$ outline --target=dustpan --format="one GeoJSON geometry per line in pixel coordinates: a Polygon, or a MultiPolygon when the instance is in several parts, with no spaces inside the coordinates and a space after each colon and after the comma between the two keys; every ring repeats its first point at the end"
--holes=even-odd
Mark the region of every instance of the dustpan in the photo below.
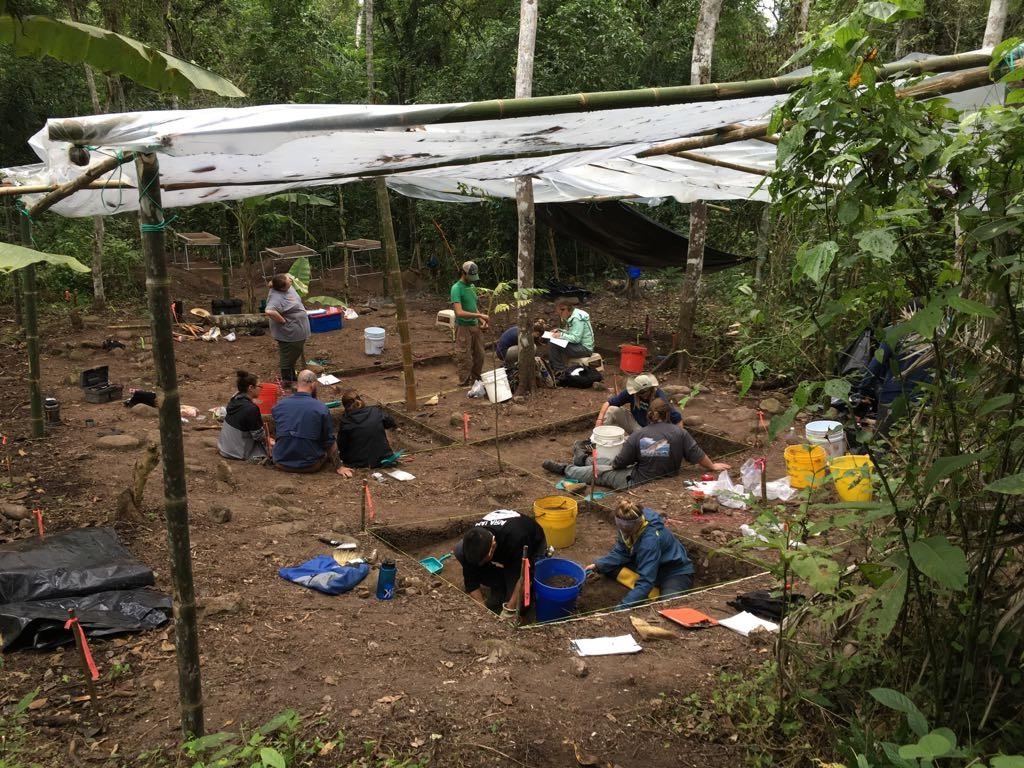
{"type": "Polygon", "coordinates": [[[453,555],[449,553],[442,556],[441,558],[431,557],[424,558],[420,560],[420,564],[431,574],[436,574],[442,571],[444,566],[444,561],[453,555]]]}

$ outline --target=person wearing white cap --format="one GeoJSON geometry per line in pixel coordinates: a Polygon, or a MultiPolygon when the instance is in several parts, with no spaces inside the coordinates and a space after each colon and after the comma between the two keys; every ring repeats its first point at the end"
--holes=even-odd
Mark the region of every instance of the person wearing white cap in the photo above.
{"type": "Polygon", "coordinates": [[[467,261],[462,264],[460,278],[451,287],[450,298],[456,321],[455,358],[458,378],[461,386],[469,386],[481,378],[484,360],[484,350],[481,331],[488,327],[489,319],[487,315],[477,311],[477,294],[474,284],[479,281],[479,269],[474,261],[467,261]]]}
{"type": "Polygon", "coordinates": [[[640,374],[627,380],[625,390],[610,397],[602,406],[594,426],[619,426],[629,435],[648,424],[648,412],[652,401],[657,398],[664,400],[669,406],[669,422],[679,426],[682,422],[682,414],[672,404],[666,393],[659,388],[659,382],[653,374],[640,374]]]}

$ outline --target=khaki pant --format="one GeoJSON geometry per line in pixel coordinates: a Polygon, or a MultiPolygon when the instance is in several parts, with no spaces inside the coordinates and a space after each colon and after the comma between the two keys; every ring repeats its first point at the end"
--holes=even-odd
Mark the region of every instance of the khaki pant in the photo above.
{"type": "Polygon", "coordinates": [[[296,366],[299,362],[304,365],[304,345],[305,341],[296,341],[292,342],[278,341],[279,357],[279,368],[281,372],[282,380],[289,381],[296,381],[296,366]]]}
{"type": "Polygon", "coordinates": [[[455,341],[455,360],[458,378],[460,386],[469,386],[481,378],[484,360],[484,349],[482,339],[482,333],[479,325],[457,325],[455,341]]]}
{"type": "Polygon", "coordinates": [[[628,407],[610,406],[606,412],[603,423],[606,426],[616,426],[624,429],[627,435],[628,435],[641,428],[632,414],[632,410],[628,407]]]}

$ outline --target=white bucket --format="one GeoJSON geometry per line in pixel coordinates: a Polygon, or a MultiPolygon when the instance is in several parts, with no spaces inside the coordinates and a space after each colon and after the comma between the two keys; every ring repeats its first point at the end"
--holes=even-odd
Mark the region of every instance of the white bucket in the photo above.
{"type": "Polygon", "coordinates": [[[512,393],[508,382],[505,368],[502,367],[497,369],[483,372],[481,378],[488,398],[492,403],[497,402],[503,402],[512,398],[512,393]],[[495,389],[497,389],[497,400],[495,394],[495,389]]]}
{"type": "Polygon", "coordinates": [[[846,454],[847,449],[845,432],[841,422],[826,420],[821,420],[808,423],[805,428],[805,438],[810,445],[819,445],[826,451],[829,459],[837,458],[846,454]]]}
{"type": "Polygon", "coordinates": [[[376,327],[367,327],[364,331],[364,349],[366,355],[382,355],[385,344],[386,332],[384,328],[376,327]]]}
{"type": "Polygon", "coordinates": [[[598,459],[614,460],[626,439],[625,429],[617,426],[595,426],[591,435],[591,441],[596,449],[598,459]]]}

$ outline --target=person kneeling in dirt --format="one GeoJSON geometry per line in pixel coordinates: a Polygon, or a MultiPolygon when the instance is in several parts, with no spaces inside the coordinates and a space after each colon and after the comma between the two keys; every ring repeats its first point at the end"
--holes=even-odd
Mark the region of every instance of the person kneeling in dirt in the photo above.
{"type": "MultiPolygon", "coordinates": [[[[595,484],[619,490],[661,477],[677,474],[684,458],[689,461],[711,471],[728,470],[730,465],[712,461],[686,430],[670,423],[669,407],[666,401],[655,397],[645,413],[649,423],[631,434],[613,460],[597,458],[598,475],[595,484]]],[[[550,460],[542,462],[542,467],[549,472],[564,475],[575,482],[586,484],[593,478],[593,458],[577,445],[574,449],[573,463],[569,465],[550,460]]]]}
{"type": "Polygon", "coordinates": [[[626,389],[612,396],[603,404],[594,426],[619,426],[629,435],[648,424],[648,411],[653,400],[659,398],[669,404],[669,421],[673,424],[681,424],[683,419],[681,412],[671,405],[668,395],[660,389],[658,379],[653,374],[641,374],[627,380],[626,389]]]}
{"type": "Polygon", "coordinates": [[[347,390],[342,397],[344,412],[340,420],[337,445],[343,465],[347,467],[358,467],[375,468],[392,464],[396,456],[389,443],[386,430],[395,429],[397,425],[392,416],[379,407],[366,406],[362,398],[353,390],[347,390]]]}
{"type": "Polygon", "coordinates": [[[627,583],[635,576],[635,584],[616,607],[622,608],[633,606],[644,602],[653,588],[659,588],[663,597],[685,591],[692,587],[694,567],[684,547],[666,527],[658,513],[637,503],[623,499],[618,502],[615,517],[618,540],[608,554],[584,568],[627,583]],[[619,573],[624,569],[629,569],[626,574],[619,573]]]}
{"type": "MultiPolygon", "coordinates": [[[[272,409],[276,439],[273,449],[273,459],[275,466],[283,471],[297,473],[315,473],[330,463],[335,466],[339,464],[330,413],[327,407],[316,398],[317,388],[316,374],[309,369],[299,372],[295,393],[279,401],[272,409]]],[[[347,477],[352,477],[352,470],[338,466],[337,473],[347,477]]]]}
{"type": "MultiPolygon", "coordinates": [[[[515,367],[518,363],[520,348],[518,342],[519,337],[518,326],[512,325],[499,338],[495,346],[495,352],[499,359],[503,361],[506,368],[515,367]]],[[[535,349],[539,355],[540,346],[544,343],[543,335],[547,328],[546,322],[542,319],[536,321],[533,326],[532,333],[535,349]]]]}
{"type": "Polygon", "coordinates": [[[236,374],[236,393],[227,404],[225,416],[218,439],[218,450],[221,456],[231,459],[240,460],[262,465],[268,463],[274,440],[268,436],[265,429],[262,415],[254,401],[259,396],[259,382],[256,376],[240,369],[236,374]]]}
{"type": "Polygon", "coordinates": [[[547,557],[548,548],[544,531],[536,521],[511,510],[498,510],[490,513],[472,527],[455,547],[454,554],[462,566],[465,591],[474,599],[484,604],[492,611],[501,613],[502,618],[515,618],[522,588],[521,570],[524,546],[532,567],[536,559],[547,557]],[[481,587],[487,587],[486,598],[481,587]]]}

